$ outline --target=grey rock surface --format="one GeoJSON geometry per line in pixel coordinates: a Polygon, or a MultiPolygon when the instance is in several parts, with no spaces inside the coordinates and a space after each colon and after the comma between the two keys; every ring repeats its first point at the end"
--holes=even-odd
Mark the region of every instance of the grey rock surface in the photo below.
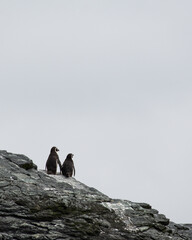
{"type": "Polygon", "coordinates": [[[183,225],[170,222],[163,214],[159,214],[157,210],[151,208],[150,204],[142,203],[136,203],[126,200],[122,200],[112,199],[102,193],[79,182],[73,178],[66,178],[61,175],[48,175],[43,171],[37,171],[37,167],[30,159],[23,155],[9,153],[5,151],[0,151],[0,240],[22,240],[26,239],[37,240],[60,240],[64,239],[69,240],[77,239],[108,240],[168,240],[170,239],[175,240],[192,239],[192,225],[183,225]]]}

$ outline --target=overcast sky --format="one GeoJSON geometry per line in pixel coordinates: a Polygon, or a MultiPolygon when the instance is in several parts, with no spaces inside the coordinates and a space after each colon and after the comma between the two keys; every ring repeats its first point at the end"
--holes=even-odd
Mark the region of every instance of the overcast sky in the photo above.
{"type": "Polygon", "coordinates": [[[76,169],[76,179],[101,191],[112,198],[121,198],[139,202],[147,202],[176,223],[192,223],[192,94],[192,0],[136,0],[80,0],[29,0],[0,0],[0,141],[0,148],[11,152],[24,154],[32,159],[39,169],[44,169],[51,146],[57,146],[60,150],[59,155],[62,163],[68,153],[73,152],[76,169]]]}

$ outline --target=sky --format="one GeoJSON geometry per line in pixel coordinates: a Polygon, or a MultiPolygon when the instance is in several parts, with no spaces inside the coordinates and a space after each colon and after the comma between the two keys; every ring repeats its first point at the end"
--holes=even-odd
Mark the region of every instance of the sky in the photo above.
{"type": "Polygon", "coordinates": [[[76,170],[76,179],[99,190],[112,198],[125,199],[135,202],[146,202],[176,223],[192,223],[192,193],[191,189],[192,177],[191,171],[192,167],[192,46],[192,17],[191,13],[192,5],[191,0],[170,0],[166,1],[142,0],[133,1],[129,0],[35,0],[31,1],[19,0],[0,0],[0,136],[0,149],[26,155],[33,160],[39,169],[44,169],[51,147],[55,146],[59,148],[59,156],[62,163],[68,153],[73,153],[76,170]]]}

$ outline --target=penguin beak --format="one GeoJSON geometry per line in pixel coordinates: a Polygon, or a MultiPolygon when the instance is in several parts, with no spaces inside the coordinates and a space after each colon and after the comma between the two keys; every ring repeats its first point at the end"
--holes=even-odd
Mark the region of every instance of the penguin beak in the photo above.
{"type": "Polygon", "coordinates": [[[58,147],[57,149],[56,147],[56,151],[59,151],[58,147]]]}

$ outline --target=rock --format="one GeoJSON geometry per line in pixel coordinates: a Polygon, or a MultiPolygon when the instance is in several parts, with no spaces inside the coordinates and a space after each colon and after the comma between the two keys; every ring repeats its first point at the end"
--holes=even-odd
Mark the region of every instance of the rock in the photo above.
{"type": "Polygon", "coordinates": [[[60,240],[64,239],[71,240],[89,239],[94,240],[126,240],[166,240],[171,239],[173,240],[192,239],[192,225],[176,224],[169,221],[164,215],[160,214],[148,204],[144,203],[136,203],[126,200],[112,199],[95,189],[87,186],[73,178],[66,178],[62,175],[48,175],[43,171],[37,171],[37,167],[30,159],[23,155],[9,153],[5,151],[0,151],[0,240],[22,240],[26,239],[33,240],[60,240]]]}
{"type": "Polygon", "coordinates": [[[29,158],[24,155],[18,154],[17,155],[10,153],[5,152],[7,151],[0,151],[0,156],[1,156],[14,163],[20,167],[25,169],[27,170],[32,168],[37,169],[37,167],[33,162],[33,161],[29,159],[29,158]]]}

